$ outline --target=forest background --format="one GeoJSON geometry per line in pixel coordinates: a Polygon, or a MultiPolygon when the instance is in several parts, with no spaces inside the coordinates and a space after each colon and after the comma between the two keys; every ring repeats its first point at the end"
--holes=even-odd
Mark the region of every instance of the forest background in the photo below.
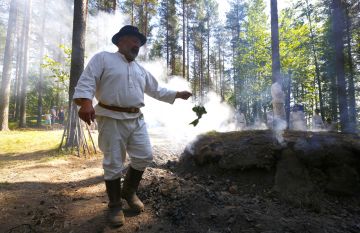
{"type": "MultiPolygon", "coordinates": [[[[253,123],[257,118],[265,122],[271,109],[272,59],[271,13],[265,0],[246,0],[228,1],[228,10],[224,16],[219,14],[219,3],[214,0],[136,0],[132,1],[100,0],[88,0],[86,4],[86,43],[85,56],[87,61],[94,53],[104,50],[116,51],[110,40],[123,24],[134,24],[148,37],[148,43],[142,50],[138,60],[147,61],[162,58],[165,64],[167,76],[180,76],[190,83],[194,101],[198,103],[203,103],[211,91],[217,93],[223,101],[238,109],[244,110],[248,122],[253,123]]],[[[309,124],[315,109],[320,109],[323,119],[329,118],[338,123],[338,129],[347,132],[356,132],[360,109],[360,3],[355,0],[294,0],[278,12],[279,44],[282,86],[286,96],[285,107],[288,117],[292,106],[296,104],[302,104],[309,124]]],[[[43,115],[53,107],[69,106],[69,90],[75,86],[70,81],[70,73],[73,32],[73,19],[76,9],[73,4],[78,1],[64,0],[59,1],[37,0],[0,0],[0,55],[1,81],[0,104],[0,129],[5,130],[16,127],[41,126],[44,122],[43,115]]]]}

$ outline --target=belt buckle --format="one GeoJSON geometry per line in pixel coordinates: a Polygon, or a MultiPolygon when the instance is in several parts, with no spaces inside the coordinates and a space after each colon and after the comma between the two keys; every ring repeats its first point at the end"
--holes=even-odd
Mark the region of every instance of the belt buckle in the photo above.
{"type": "Polygon", "coordinates": [[[136,113],[136,109],[134,108],[130,108],[129,111],[130,109],[130,113],[136,113]]]}

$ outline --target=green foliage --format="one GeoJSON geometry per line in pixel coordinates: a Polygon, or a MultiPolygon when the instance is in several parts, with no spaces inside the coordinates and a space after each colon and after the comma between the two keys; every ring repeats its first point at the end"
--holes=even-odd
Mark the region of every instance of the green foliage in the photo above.
{"type": "MultiPolygon", "coordinates": [[[[43,59],[41,66],[43,69],[44,75],[44,79],[41,80],[42,108],[42,112],[45,113],[49,111],[52,106],[56,106],[58,107],[66,105],[68,98],[68,91],[70,72],[71,53],[71,49],[63,44],[58,47],[61,49],[57,55],[58,60],[52,58],[47,54],[43,59]]],[[[40,79],[38,74],[32,72],[29,76],[29,86],[31,87],[27,95],[27,113],[31,115],[37,115],[39,87],[40,79]]]]}
{"type": "Polygon", "coordinates": [[[207,112],[204,106],[197,105],[193,107],[192,110],[193,111],[196,113],[197,117],[197,119],[196,119],[189,124],[191,124],[195,127],[199,122],[199,119],[202,118],[202,115],[207,113],[207,112]]]}
{"type": "Polygon", "coordinates": [[[88,10],[91,15],[96,15],[100,12],[98,11],[103,11],[109,13],[113,13],[115,9],[114,10],[114,6],[116,6],[116,1],[118,0],[113,0],[109,1],[109,0],[104,1],[94,0],[89,0],[88,3],[88,10]]]}
{"type": "MultiPolygon", "coordinates": [[[[126,1],[116,1],[123,13],[131,18],[131,24],[138,26],[140,30],[148,36],[149,58],[161,57],[167,59],[168,69],[171,74],[183,74],[183,50],[187,60],[185,64],[194,96],[201,101],[212,87],[221,96],[222,100],[237,108],[242,106],[248,116],[263,113],[271,104],[270,88],[271,84],[271,39],[269,19],[266,6],[266,0],[229,0],[230,6],[226,16],[226,23],[218,19],[218,0],[188,0],[184,1],[172,0],[144,0],[126,1]],[[185,48],[183,48],[183,25],[185,29],[185,48]],[[150,33],[157,27],[157,34],[150,33]],[[185,25],[181,19],[185,16],[185,25]]],[[[291,77],[291,103],[303,103],[307,114],[310,115],[315,107],[319,107],[319,89],[316,80],[317,71],[319,71],[325,111],[326,116],[332,111],[337,118],[335,65],[331,26],[331,0],[293,0],[290,7],[279,12],[279,21],[281,72],[284,78],[291,77]],[[319,69],[315,70],[315,53],[317,57],[319,69]]],[[[60,45],[64,59],[60,60],[58,55],[48,55],[44,57],[42,66],[46,71],[46,78],[42,83],[44,99],[44,112],[51,106],[62,104],[68,89],[71,49],[60,45]]],[[[357,2],[353,1],[344,1],[348,7],[352,25],[350,29],[352,55],[354,63],[355,87],[359,86],[360,29],[357,2]]],[[[29,81],[32,88],[28,94],[28,107],[33,111],[37,106],[37,73],[30,69],[29,81]]],[[[105,1],[89,0],[89,10],[91,14],[97,14],[99,10],[112,12],[114,1],[105,1]]],[[[0,51],[4,49],[6,26],[0,20],[0,44],[0,51]]],[[[347,37],[343,42],[347,49],[347,37]]]]}
{"type": "Polygon", "coordinates": [[[302,103],[306,106],[313,106],[313,101],[316,97],[317,89],[314,84],[315,72],[314,59],[311,41],[309,25],[305,23],[305,15],[300,11],[296,12],[296,8],[291,7],[286,9],[281,12],[279,20],[280,24],[279,30],[280,38],[280,53],[282,72],[285,74],[290,74],[293,97],[293,102],[298,103],[302,103]],[[296,93],[300,85],[306,90],[302,93],[296,93]]]}
{"type": "Polygon", "coordinates": [[[176,0],[162,0],[159,5],[158,12],[160,18],[159,27],[159,34],[163,35],[164,46],[161,48],[163,49],[162,53],[166,58],[172,75],[177,75],[176,68],[176,64],[177,58],[181,53],[180,47],[178,45],[179,36],[180,30],[179,21],[179,17],[177,12],[178,8],[178,4],[176,0]]]}
{"type": "Polygon", "coordinates": [[[237,105],[242,105],[251,106],[255,103],[260,103],[265,104],[269,101],[268,95],[271,82],[271,52],[270,35],[268,22],[268,18],[265,12],[266,6],[264,0],[257,0],[244,3],[235,2],[233,11],[230,11],[227,17],[230,31],[233,36],[231,42],[234,49],[233,77],[235,89],[235,93],[229,100],[237,105]]]}
{"type": "Polygon", "coordinates": [[[163,46],[164,48],[163,41],[159,39],[153,42],[153,45],[151,49],[149,54],[149,58],[150,60],[158,58],[161,58],[163,55],[163,46]]]}
{"type": "Polygon", "coordinates": [[[141,0],[125,0],[120,6],[121,11],[130,17],[132,25],[137,26],[141,32],[145,33],[147,37],[151,35],[152,25],[150,24],[151,20],[155,17],[158,12],[157,13],[157,8],[159,4],[158,0],[148,0],[145,2],[141,0]]]}
{"type": "Polygon", "coordinates": [[[55,87],[54,87],[57,92],[68,89],[68,82],[70,78],[70,72],[71,54],[71,50],[70,48],[65,46],[66,45],[62,45],[58,46],[63,50],[65,56],[65,60],[64,63],[62,63],[46,55],[44,58],[44,61],[42,65],[42,68],[47,69],[51,72],[51,75],[46,77],[55,79],[55,81],[60,83],[63,85],[59,85],[55,87]]]}

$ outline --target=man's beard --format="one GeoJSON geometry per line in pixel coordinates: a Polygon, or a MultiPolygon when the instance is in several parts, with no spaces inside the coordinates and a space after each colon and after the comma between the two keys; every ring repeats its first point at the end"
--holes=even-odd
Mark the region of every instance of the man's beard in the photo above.
{"type": "Polygon", "coordinates": [[[135,48],[131,49],[130,49],[128,53],[129,56],[134,60],[138,55],[139,49],[135,48]]]}
{"type": "Polygon", "coordinates": [[[119,48],[119,52],[125,56],[128,61],[134,61],[136,57],[137,57],[139,52],[139,48],[134,47],[132,48],[126,47],[128,48],[121,47],[123,48],[119,48]]]}

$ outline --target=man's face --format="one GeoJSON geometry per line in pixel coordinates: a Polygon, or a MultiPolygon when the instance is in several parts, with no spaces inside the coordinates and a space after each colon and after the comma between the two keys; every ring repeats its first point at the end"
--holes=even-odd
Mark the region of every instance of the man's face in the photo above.
{"type": "Polygon", "coordinates": [[[119,51],[120,52],[125,56],[128,61],[132,61],[137,57],[139,50],[141,46],[141,42],[140,39],[135,36],[128,35],[120,38],[118,45],[119,51]]]}

